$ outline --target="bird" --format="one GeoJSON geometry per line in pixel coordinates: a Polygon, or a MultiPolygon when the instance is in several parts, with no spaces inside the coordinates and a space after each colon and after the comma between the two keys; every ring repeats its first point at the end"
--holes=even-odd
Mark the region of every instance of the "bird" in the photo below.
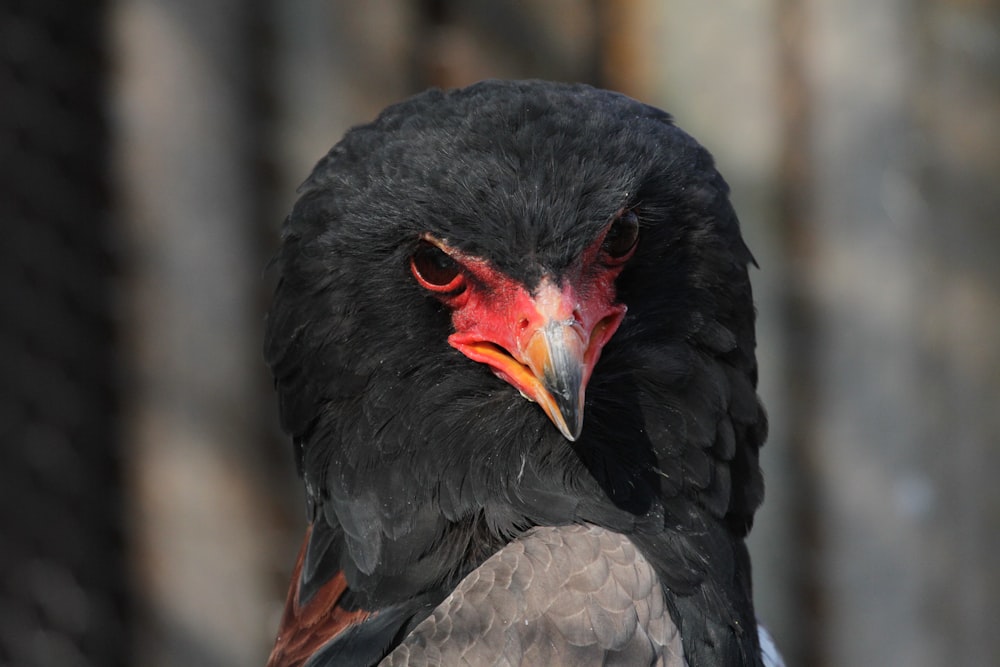
{"type": "Polygon", "coordinates": [[[767,435],[767,416],[756,391],[755,314],[749,271],[756,263],[741,234],[727,185],[709,152],[663,111],[622,94],[577,83],[487,80],[462,88],[425,91],[386,108],[372,122],[354,127],[316,164],[285,221],[273,265],[278,277],[265,325],[264,358],[273,376],[281,427],[290,439],[306,498],[307,525],[268,666],[383,665],[755,665],[776,664],[758,635],[746,538],[764,494],[758,452],[767,435]]]}

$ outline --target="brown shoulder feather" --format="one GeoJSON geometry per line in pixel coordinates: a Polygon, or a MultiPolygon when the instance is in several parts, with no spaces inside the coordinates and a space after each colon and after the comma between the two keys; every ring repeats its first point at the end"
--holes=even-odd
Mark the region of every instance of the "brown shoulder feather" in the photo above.
{"type": "Polygon", "coordinates": [[[328,580],[304,603],[300,600],[300,576],[312,529],[311,525],[307,531],[297,559],[275,643],[266,667],[300,667],[325,644],[348,627],[362,621],[371,614],[366,609],[348,610],[341,605],[343,595],[347,590],[346,579],[341,571],[328,580]]]}

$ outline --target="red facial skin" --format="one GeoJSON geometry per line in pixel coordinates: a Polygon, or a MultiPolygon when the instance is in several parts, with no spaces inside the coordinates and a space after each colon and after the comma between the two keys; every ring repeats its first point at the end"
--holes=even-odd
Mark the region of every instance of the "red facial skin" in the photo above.
{"type": "MultiPolygon", "coordinates": [[[[615,280],[634,250],[634,245],[622,256],[612,257],[602,248],[607,229],[584,253],[557,285],[550,276],[544,276],[533,292],[496,269],[483,259],[465,254],[430,236],[424,239],[444,252],[459,266],[456,275],[444,284],[436,284],[425,279],[415,262],[410,266],[418,282],[438,295],[452,310],[453,333],[448,339],[450,344],[471,359],[489,365],[496,375],[515,387],[528,399],[537,402],[564,436],[571,441],[576,440],[582,430],[585,389],[603,348],[621,323],[627,307],[616,301],[615,280]]],[[[442,282],[441,274],[430,278],[442,282]]]]}

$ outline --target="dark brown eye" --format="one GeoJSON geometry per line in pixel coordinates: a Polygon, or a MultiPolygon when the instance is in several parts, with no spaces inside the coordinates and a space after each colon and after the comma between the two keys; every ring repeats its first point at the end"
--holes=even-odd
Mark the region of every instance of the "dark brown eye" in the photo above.
{"type": "Polygon", "coordinates": [[[625,260],[635,247],[638,239],[639,225],[638,217],[634,211],[626,210],[612,223],[606,234],[602,244],[602,249],[612,260],[625,260]]]}
{"type": "Polygon", "coordinates": [[[416,251],[411,258],[411,270],[415,278],[423,287],[436,292],[449,292],[457,290],[462,284],[464,280],[459,264],[441,249],[427,241],[421,241],[416,251]]]}

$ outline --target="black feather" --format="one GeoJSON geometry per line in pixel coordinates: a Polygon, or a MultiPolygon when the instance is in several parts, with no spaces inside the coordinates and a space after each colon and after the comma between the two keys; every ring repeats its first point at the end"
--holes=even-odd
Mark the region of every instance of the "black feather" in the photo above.
{"type": "Polygon", "coordinates": [[[759,663],[745,536],[763,494],[756,454],[766,434],[766,418],[755,394],[754,313],[747,268],[753,258],[743,243],[725,184],[708,153],[661,111],[623,96],[582,86],[531,82],[486,82],[453,92],[430,91],[387,109],[373,123],[353,129],[316,166],[285,225],[277,263],[280,279],[268,319],[265,354],[275,378],[283,427],[293,438],[307,493],[342,539],[332,540],[353,595],[368,609],[395,609],[425,595],[439,600],[467,573],[505,543],[535,525],[592,523],[629,535],[659,572],[691,666],[759,663]],[[515,389],[447,344],[452,325],[448,311],[414,282],[407,263],[425,232],[479,257],[530,288],[545,274],[561,277],[623,207],[636,211],[640,222],[639,245],[617,280],[617,294],[629,312],[597,364],[587,391],[585,429],[576,443],[570,443],[515,389]]]}

